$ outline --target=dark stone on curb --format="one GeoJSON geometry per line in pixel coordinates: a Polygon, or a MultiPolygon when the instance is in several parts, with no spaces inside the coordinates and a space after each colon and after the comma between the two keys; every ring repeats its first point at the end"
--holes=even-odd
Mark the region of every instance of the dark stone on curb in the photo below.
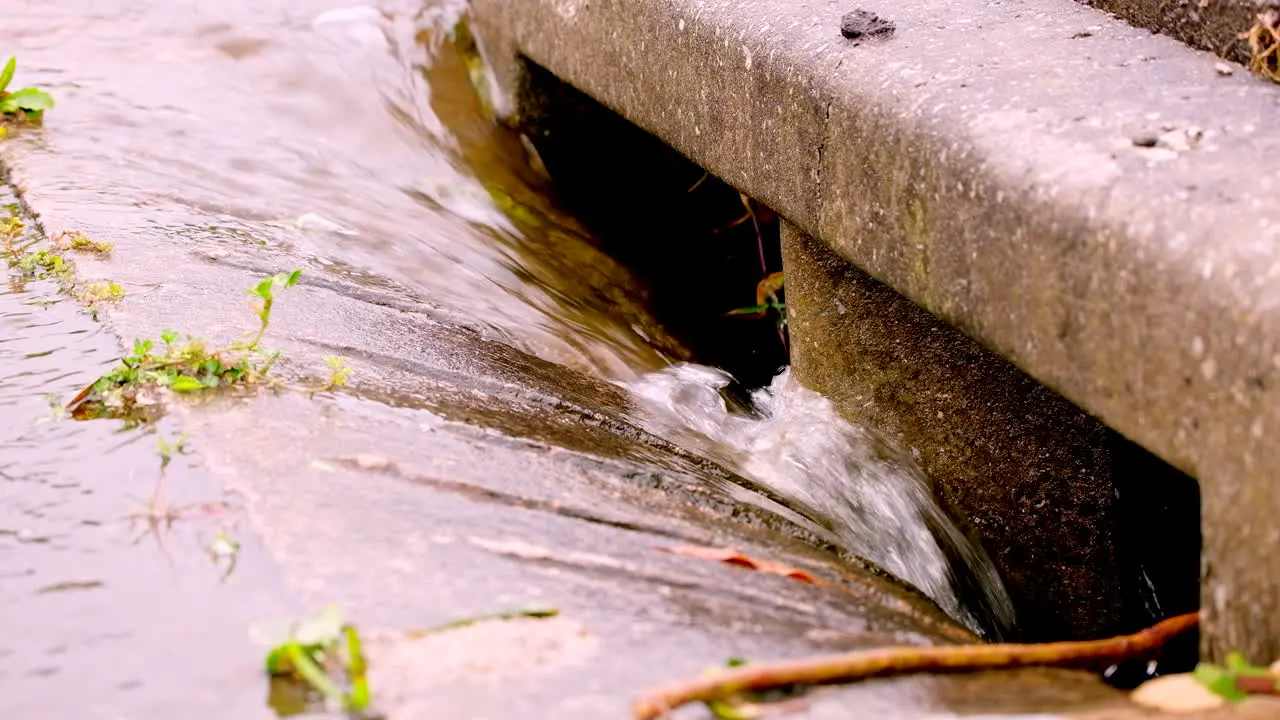
{"type": "Polygon", "coordinates": [[[844,37],[850,39],[858,39],[866,37],[891,35],[895,30],[895,25],[892,21],[882,18],[870,11],[859,9],[846,14],[842,19],[841,26],[841,32],[844,37]]]}

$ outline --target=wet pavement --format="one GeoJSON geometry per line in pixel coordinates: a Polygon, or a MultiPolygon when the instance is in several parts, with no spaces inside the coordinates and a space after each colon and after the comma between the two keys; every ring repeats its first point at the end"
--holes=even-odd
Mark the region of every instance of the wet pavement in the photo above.
{"type": "Polygon", "coordinates": [[[280,610],[281,585],[275,565],[252,534],[244,534],[243,501],[181,454],[162,473],[158,441],[176,442],[182,432],[175,422],[131,428],[118,421],[71,422],[60,411],[59,398],[69,397],[115,362],[119,352],[116,337],[62,292],[53,280],[23,280],[14,274],[0,289],[0,598],[6,618],[0,641],[0,680],[7,689],[2,703],[6,716],[36,718],[269,717],[258,689],[258,652],[249,641],[249,624],[280,610]],[[204,551],[220,530],[243,538],[244,556],[230,575],[204,551]]]}
{"type": "MultiPolygon", "coordinates": [[[[468,81],[466,62],[446,40],[462,5],[395,3],[342,10],[310,2],[28,3],[7,28],[20,59],[18,83],[46,86],[59,100],[42,129],[16,131],[0,145],[0,161],[47,234],[75,228],[116,246],[108,257],[76,255],[78,278],[118,281],[129,294],[93,318],[49,281],[10,284],[0,295],[0,592],[7,620],[0,644],[5,718],[272,718],[252,625],[340,603],[369,638],[374,703],[392,718],[625,718],[627,703],[648,685],[694,675],[733,656],[764,658],[859,647],[972,641],[973,635],[924,596],[843,552],[825,513],[788,502],[740,448],[680,444],[681,434],[646,412],[626,388],[688,354],[645,311],[645,288],[554,203],[518,140],[487,123],[468,81]],[[47,395],[70,396],[114,363],[123,342],[172,328],[226,342],[254,328],[245,290],[267,273],[303,268],[302,281],[279,297],[266,343],[283,351],[278,373],[294,383],[324,379],[324,355],[346,355],[354,370],[348,390],[317,395],[281,389],[176,403],[155,426],[57,419],[47,395]],[[828,589],[659,550],[685,544],[725,547],[786,563],[835,582],[828,589]],[[558,607],[556,619],[489,623],[416,640],[407,630],[529,605],[558,607]],[[206,551],[220,531],[242,545],[231,572],[206,551]],[[162,472],[157,442],[185,434],[188,449],[162,472]],[[174,521],[141,518],[158,483],[174,521]]],[[[1049,711],[1127,712],[1124,698],[1083,673],[1027,672],[1011,675],[883,680],[814,694],[799,716],[908,718],[1049,711]]]]}

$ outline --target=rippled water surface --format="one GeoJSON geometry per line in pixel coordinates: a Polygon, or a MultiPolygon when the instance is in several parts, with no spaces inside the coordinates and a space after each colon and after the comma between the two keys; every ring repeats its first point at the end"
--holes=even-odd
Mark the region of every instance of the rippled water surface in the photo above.
{"type": "Polygon", "coordinates": [[[643,311],[643,290],[623,268],[597,249],[583,229],[548,202],[540,177],[528,168],[520,141],[489,123],[472,89],[462,57],[446,39],[464,7],[459,3],[394,2],[345,8],[317,0],[218,3],[155,1],[28,3],[8,35],[18,38],[23,82],[40,83],[60,98],[57,113],[50,113],[42,142],[68,161],[57,170],[78,201],[111,212],[132,212],[140,206],[157,228],[171,232],[217,217],[232,251],[256,244],[285,244],[354,274],[387,278],[457,309],[528,352],[597,374],[624,378],[662,366],[664,353],[680,354],[643,311]]]}
{"type": "MultiPolygon", "coordinates": [[[[448,39],[463,4],[384,1],[372,8],[312,0],[21,2],[19,12],[4,11],[6,40],[21,59],[19,83],[48,87],[60,102],[34,141],[59,160],[40,172],[60,186],[56,201],[90,209],[104,227],[145,216],[157,242],[178,242],[195,229],[218,237],[222,254],[250,256],[285,246],[359,282],[401,288],[466,317],[466,321],[531,354],[627,385],[648,410],[636,421],[816,510],[813,519],[830,539],[910,580],[958,617],[974,621],[953,590],[946,553],[959,553],[987,590],[987,609],[1001,616],[1007,602],[985,559],[952,534],[917,473],[881,459],[861,431],[837,419],[829,405],[781,377],[743,415],[726,410],[718,372],[680,363],[693,358],[647,313],[645,286],[602,250],[585,229],[555,206],[519,139],[489,122],[470,85],[465,58],[448,39]]],[[[8,630],[0,636],[0,676],[21,717],[258,717],[266,713],[246,627],[272,611],[272,568],[248,564],[224,582],[220,565],[190,562],[220,529],[238,523],[237,501],[180,461],[170,467],[164,498],[175,507],[192,507],[192,517],[163,534],[138,519],[161,479],[155,437],[173,429],[126,429],[112,422],[57,422],[47,395],[75,393],[118,358],[117,341],[48,282],[11,282],[0,293],[0,590],[8,630]],[[89,709],[65,692],[68,676],[104,704],[89,709]],[[183,664],[181,652],[244,658],[245,662],[183,664]],[[199,709],[187,706],[193,681],[205,688],[199,709]],[[167,638],[180,636],[197,647],[172,648],[167,638]]]]}
{"type": "Polygon", "coordinates": [[[118,358],[116,339],[62,294],[54,281],[23,280],[14,274],[0,288],[0,606],[4,607],[0,649],[0,681],[6,689],[2,706],[6,717],[51,718],[194,717],[202,718],[265,717],[257,682],[256,653],[244,628],[272,608],[268,589],[276,586],[257,552],[224,581],[227,567],[204,561],[203,550],[220,530],[239,536],[240,503],[177,456],[162,479],[158,440],[177,441],[177,431],[168,425],[131,429],[112,421],[81,423],[61,419],[56,398],[72,395],[118,358]],[[204,654],[228,657],[224,664],[198,662],[204,654]],[[179,520],[170,526],[164,516],[172,511],[179,520]]]}

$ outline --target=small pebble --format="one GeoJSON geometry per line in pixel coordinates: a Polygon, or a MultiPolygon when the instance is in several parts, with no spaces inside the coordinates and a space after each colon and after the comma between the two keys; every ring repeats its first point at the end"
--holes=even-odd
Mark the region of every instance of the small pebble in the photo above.
{"type": "Polygon", "coordinates": [[[1160,140],[1159,136],[1153,133],[1142,133],[1131,138],[1133,145],[1138,147],[1151,148],[1156,147],[1160,140]]]}
{"type": "Polygon", "coordinates": [[[850,39],[858,39],[869,36],[881,36],[888,35],[894,32],[896,25],[891,21],[880,17],[873,12],[861,9],[857,9],[847,14],[842,18],[841,27],[841,32],[844,37],[850,39]]]}
{"type": "Polygon", "coordinates": [[[1222,76],[1230,76],[1234,73],[1234,69],[1230,64],[1223,62],[1218,62],[1214,67],[1218,74],[1222,76]]]}

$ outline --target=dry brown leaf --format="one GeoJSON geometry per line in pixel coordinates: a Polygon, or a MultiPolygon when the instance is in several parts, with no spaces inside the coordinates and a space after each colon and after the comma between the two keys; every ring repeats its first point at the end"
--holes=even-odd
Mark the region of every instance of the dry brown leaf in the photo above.
{"type": "Polygon", "coordinates": [[[826,584],[806,571],[779,563],[755,559],[729,549],[684,545],[656,548],[662,551],[683,556],[715,561],[771,574],[779,575],[810,584],[826,584]]]}
{"type": "Polygon", "coordinates": [[[1169,713],[1185,713],[1206,711],[1223,706],[1226,700],[1205,687],[1190,673],[1161,676],[1145,683],[1131,693],[1130,698],[1135,704],[1169,713]]]}

